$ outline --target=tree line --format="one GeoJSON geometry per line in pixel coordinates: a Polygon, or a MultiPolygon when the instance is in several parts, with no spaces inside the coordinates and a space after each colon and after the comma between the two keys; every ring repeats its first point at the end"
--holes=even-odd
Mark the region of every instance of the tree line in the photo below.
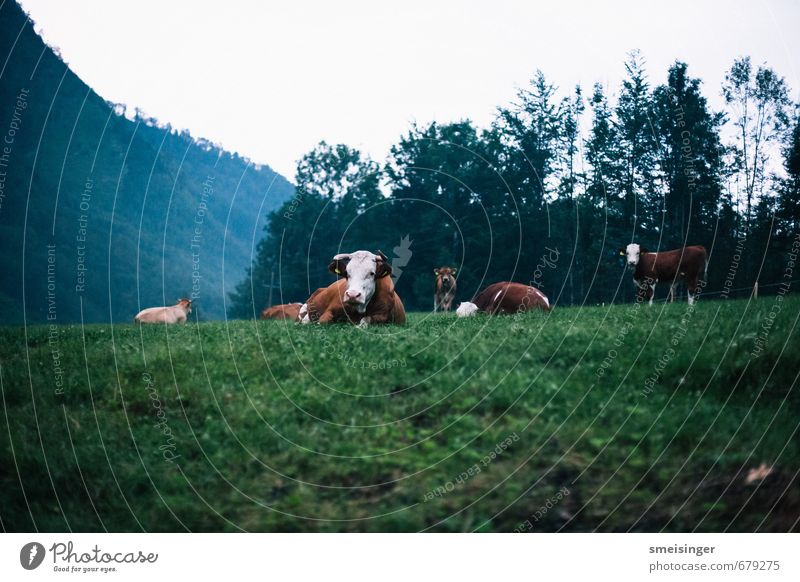
{"type": "Polygon", "coordinates": [[[535,284],[559,305],[632,301],[634,289],[616,250],[634,240],[652,251],[702,243],[711,254],[705,294],[747,295],[756,280],[765,292],[783,277],[800,218],[800,119],[784,79],[766,65],[755,66],[749,57],[735,59],[720,88],[725,110],[711,110],[701,80],[692,76],[686,63],[676,61],[668,70],[665,84],[651,84],[641,55],[634,50],[625,62],[626,76],[613,97],[599,82],[586,95],[580,85],[563,95],[539,70],[511,105],[500,107],[489,127],[481,128],[468,120],[412,126],[381,164],[354,148],[322,142],[297,163],[295,196],[271,214],[253,264],[231,297],[229,316],[250,318],[269,302],[305,301],[311,291],[332,281],[326,265],[336,252],[381,249],[395,261],[398,291],[410,309],[432,309],[434,267],[458,267],[458,301],[465,301],[490,282],[509,280],[535,284]]]}

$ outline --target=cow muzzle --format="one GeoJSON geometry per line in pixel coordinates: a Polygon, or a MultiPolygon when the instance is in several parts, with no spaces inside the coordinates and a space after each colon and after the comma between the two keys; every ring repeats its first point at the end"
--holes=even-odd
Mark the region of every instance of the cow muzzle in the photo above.
{"type": "Polygon", "coordinates": [[[352,289],[345,290],[344,298],[345,302],[353,304],[359,304],[363,303],[363,295],[361,291],[356,290],[352,289]]]}

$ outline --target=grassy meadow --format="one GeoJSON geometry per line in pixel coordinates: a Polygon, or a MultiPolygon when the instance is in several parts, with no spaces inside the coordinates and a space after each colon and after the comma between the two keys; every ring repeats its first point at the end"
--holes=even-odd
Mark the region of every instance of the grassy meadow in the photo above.
{"type": "Polygon", "coordinates": [[[750,301],[700,301],[693,310],[687,304],[559,308],[550,313],[461,320],[450,314],[412,313],[406,327],[298,326],[281,322],[192,323],[179,327],[137,327],[130,324],[0,329],[0,373],[3,413],[0,418],[0,518],[6,531],[663,531],[797,531],[800,514],[800,401],[796,379],[800,370],[799,297],[750,301]]]}

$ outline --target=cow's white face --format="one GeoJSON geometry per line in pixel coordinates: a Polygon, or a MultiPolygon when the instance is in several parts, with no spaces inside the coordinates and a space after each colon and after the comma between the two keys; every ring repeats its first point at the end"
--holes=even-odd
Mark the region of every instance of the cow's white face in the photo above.
{"type": "Polygon", "coordinates": [[[478,311],[478,307],[476,304],[469,302],[462,302],[456,310],[457,315],[460,317],[466,317],[474,315],[478,311]]]}
{"type": "Polygon", "coordinates": [[[640,245],[633,243],[632,244],[628,244],[625,250],[626,262],[629,267],[634,267],[638,264],[640,256],[640,245]]]}
{"type": "Polygon", "coordinates": [[[329,268],[338,275],[346,277],[348,284],[342,298],[343,303],[354,306],[359,313],[364,313],[368,304],[373,297],[376,287],[376,280],[391,273],[391,268],[382,256],[376,255],[368,251],[355,251],[357,252],[339,254],[335,256],[329,268]]]}
{"type": "Polygon", "coordinates": [[[297,321],[302,324],[310,324],[310,318],[308,314],[308,304],[304,303],[300,308],[297,321]]]}

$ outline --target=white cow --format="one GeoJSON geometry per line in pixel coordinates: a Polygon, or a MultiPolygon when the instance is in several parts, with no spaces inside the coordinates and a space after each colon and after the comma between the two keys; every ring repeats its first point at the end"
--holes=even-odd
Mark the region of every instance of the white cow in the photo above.
{"type": "Polygon", "coordinates": [[[173,306],[147,308],[139,312],[134,319],[134,323],[156,323],[171,324],[186,323],[187,317],[192,312],[192,302],[190,299],[182,298],[173,306]]]}

